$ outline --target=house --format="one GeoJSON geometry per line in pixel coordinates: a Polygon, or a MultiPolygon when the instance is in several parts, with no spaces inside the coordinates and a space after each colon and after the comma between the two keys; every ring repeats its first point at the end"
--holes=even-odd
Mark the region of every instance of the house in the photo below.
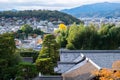
{"type": "Polygon", "coordinates": [[[78,64],[68,71],[62,74],[63,80],[90,80],[88,79],[92,77],[91,74],[92,71],[99,70],[99,68],[95,66],[93,62],[91,62],[91,59],[90,61],[86,61],[83,65],[78,64]]]}
{"type": "Polygon", "coordinates": [[[102,68],[107,67],[105,68],[110,68],[113,62],[117,60],[120,60],[120,50],[71,50],[61,49],[60,52],[60,61],[58,62],[58,66],[54,69],[57,73],[61,73],[63,78],[63,80],[89,80],[89,79],[91,76],[91,72],[95,70],[100,70],[102,68]]]}
{"type": "Polygon", "coordinates": [[[21,45],[22,44],[20,40],[19,39],[15,39],[15,44],[17,47],[21,45]]]}

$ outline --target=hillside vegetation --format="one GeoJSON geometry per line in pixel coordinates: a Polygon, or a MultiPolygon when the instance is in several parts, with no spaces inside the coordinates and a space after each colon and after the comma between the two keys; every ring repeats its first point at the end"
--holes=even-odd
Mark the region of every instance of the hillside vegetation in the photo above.
{"type": "Polygon", "coordinates": [[[81,22],[80,20],[72,16],[65,13],[64,13],[57,11],[43,10],[27,10],[23,11],[8,11],[0,12],[0,17],[13,18],[13,17],[28,18],[34,17],[38,19],[38,20],[42,20],[55,21],[62,21],[66,24],[71,24],[75,22],[78,24],[81,22]]]}
{"type": "Polygon", "coordinates": [[[96,25],[92,25],[92,24],[88,26],[87,27],[82,24],[80,25],[72,24],[74,25],[71,25],[68,29],[59,31],[59,34],[56,39],[59,44],[60,42],[61,47],[64,48],[66,47],[67,49],[80,50],[114,50],[119,48],[120,46],[120,26],[117,26],[117,27],[113,24],[105,24],[101,25],[101,28],[98,28],[94,26],[96,25]]]}

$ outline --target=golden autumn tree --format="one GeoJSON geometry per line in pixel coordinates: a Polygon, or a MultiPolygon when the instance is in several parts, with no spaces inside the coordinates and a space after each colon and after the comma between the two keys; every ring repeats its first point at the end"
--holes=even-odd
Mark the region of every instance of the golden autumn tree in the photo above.
{"type": "Polygon", "coordinates": [[[60,47],[65,48],[67,44],[68,30],[69,32],[69,30],[65,24],[61,23],[60,25],[59,23],[59,33],[57,37],[56,38],[57,43],[61,44],[60,45],[60,47]]]}
{"type": "Polygon", "coordinates": [[[115,69],[120,69],[120,60],[115,61],[112,65],[112,68],[115,69]]]}
{"type": "Polygon", "coordinates": [[[120,79],[120,60],[116,60],[118,61],[114,61],[112,65],[112,68],[114,71],[113,77],[117,79],[120,79]]]}
{"type": "Polygon", "coordinates": [[[112,69],[103,68],[103,69],[96,71],[94,71],[91,73],[97,77],[97,79],[91,79],[94,80],[120,80],[120,61],[115,61],[112,66],[112,69]]]}
{"type": "Polygon", "coordinates": [[[67,28],[68,27],[64,24],[63,23],[59,24],[59,29],[62,30],[66,30],[67,28]]]}

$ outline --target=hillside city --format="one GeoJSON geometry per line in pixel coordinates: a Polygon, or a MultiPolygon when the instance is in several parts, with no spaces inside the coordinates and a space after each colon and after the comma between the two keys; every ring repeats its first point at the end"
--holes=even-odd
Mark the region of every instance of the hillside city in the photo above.
{"type": "MultiPolygon", "coordinates": [[[[27,24],[32,25],[30,26],[34,28],[33,29],[39,28],[40,29],[46,33],[53,33],[54,31],[55,30],[59,28],[58,26],[61,22],[62,24],[62,21],[56,21],[50,22],[46,20],[45,21],[41,20],[38,21],[37,18],[32,17],[34,18],[24,18],[26,19],[22,18],[16,18],[18,17],[9,18],[1,17],[0,20],[0,34],[8,32],[13,32],[11,31],[15,32],[20,29],[22,25],[27,24]]],[[[116,26],[120,25],[120,20],[119,16],[118,18],[109,18],[109,19],[102,17],[104,18],[78,18],[83,21],[85,26],[87,26],[91,24],[95,24],[97,28],[98,26],[98,29],[101,25],[102,24],[106,24],[110,23],[111,24],[115,24],[116,26]]]]}
{"type": "Polygon", "coordinates": [[[62,23],[62,21],[56,21],[50,22],[46,20],[45,21],[41,20],[38,21],[37,18],[32,17],[34,18],[16,18],[18,17],[9,18],[1,17],[0,20],[0,34],[7,32],[12,32],[13,31],[14,32],[18,30],[18,28],[19,30],[21,26],[25,24],[27,24],[32,25],[30,26],[34,28],[32,29],[39,28],[43,31],[47,33],[52,33],[57,27],[58,29],[58,24],[62,23]]]}
{"type": "Polygon", "coordinates": [[[86,18],[78,18],[83,21],[84,21],[84,25],[87,26],[91,24],[95,24],[97,26],[95,27],[100,27],[102,23],[103,24],[107,24],[110,23],[111,24],[115,24],[116,26],[120,25],[120,17],[116,18],[105,18],[103,17],[99,18],[90,17],[86,18]]]}

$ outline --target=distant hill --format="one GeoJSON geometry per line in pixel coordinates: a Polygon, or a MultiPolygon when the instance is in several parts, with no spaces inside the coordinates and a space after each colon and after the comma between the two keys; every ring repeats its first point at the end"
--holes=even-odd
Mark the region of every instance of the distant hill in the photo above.
{"type": "MultiPolygon", "coordinates": [[[[16,9],[11,9],[11,10],[9,10],[9,11],[12,11],[12,12],[17,12],[17,10],[16,9]]],[[[7,10],[2,10],[0,9],[0,12],[3,12],[7,10]]],[[[8,10],[7,11],[8,11],[8,10]]]]}
{"type": "Polygon", "coordinates": [[[17,10],[15,9],[10,10],[13,12],[17,12],[17,10]]]}
{"type": "Polygon", "coordinates": [[[32,10],[18,11],[13,9],[13,10],[8,11],[4,11],[0,12],[0,17],[4,17],[8,18],[13,17],[28,18],[35,17],[40,20],[56,21],[60,20],[61,21],[62,21],[66,24],[73,24],[75,21],[78,25],[81,21],[80,20],[68,14],[61,12],[57,11],[43,10],[32,10]]]}
{"type": "Polygon", "coordinates": [[[106,2],[102,3],[99,3],[87,5],[85,5],[77,7],[70,9],[66,9],[60,11],[66,13],[67,13],[72,15],[76,17],[109,17],[107,18],[112,17],[120,17],[120,3],[111,3],[106,2]]]}

